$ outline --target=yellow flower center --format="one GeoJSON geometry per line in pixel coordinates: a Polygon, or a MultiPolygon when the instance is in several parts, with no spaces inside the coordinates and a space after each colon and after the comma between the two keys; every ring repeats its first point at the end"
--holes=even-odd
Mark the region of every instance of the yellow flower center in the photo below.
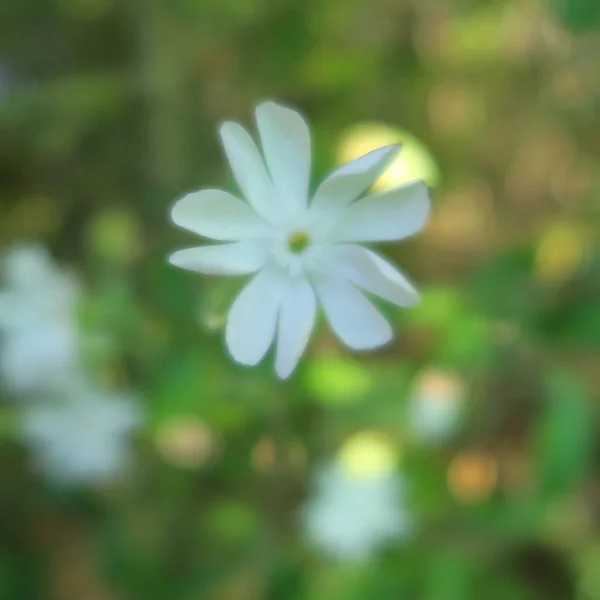
{"type": "Polygon", "coordinates": [[[305,251],[311,241],[307,233],[302,231],[294,232],[287,240],[288,247],[291,252],[295,254],[299,254],[305,251]]]}

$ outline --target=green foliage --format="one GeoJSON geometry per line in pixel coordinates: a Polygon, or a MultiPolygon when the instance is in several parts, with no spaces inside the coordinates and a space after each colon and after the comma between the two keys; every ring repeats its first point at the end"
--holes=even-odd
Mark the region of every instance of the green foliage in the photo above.
{"type": "MultiPolygon", "coordinates": [[[[121,480],[80,489],[61,489],[45,481],[19,436],[20,405],[0,387],[0,600],[371,600],[600,600],[600,536],[596,522],[600,319],[599,132],[600,0],[548,0],[541,6],[520,0],[391,1],[319,0],[1,0],[0,5],[0,246],[33,239],[49,247],[59,263],[79,273],[85,289],[79,316],[84,362],[98,381],[139,394],[146,420],[137,434],[132,468],[121,480]],[[254,369],[233,364],[222,338],[228,309],[244,280],[200,276],[172,268],[165,257],[174,249],[202,243],[169,223],[169,206],[187,191],[204,187],[236,190],[215,131],[225,118],[250,123],[255,102],[271,97],[302,109],[312,127],[315,178],[374,146],[403,142],[405,152],[375,186],[396,185],[417,176],[433,187],[432,222],[413,240],[384,246],[383,252],[401,265],[421,293],[421,302],[411,308],[383,307],[396,332],[388,347],[359,354],[347,350],[320,326],[294,376],[284,383],[275,380],[271,356],[254,369]],[[367,471],[391,456],[412,531],[361,563],[331,558],[309,541],[302,518],[320,467],[335,461],[367,471]],[[456,406],[462,418],[453,435],[427,438],[413,420],[416,405],[433,428],[456,406]],[[340,452],[357,433],[363,450],[340,452]]],[[[368,518],[358,510],[354,522],[368,518]]]]}
{"type": "Polygon", "coordinates": [[[600,23],[600,4],[595,0],[551,0],[552,7],[560,21],[564,26],[575,33],[582,33],[591,31],[597,28],[600,23]]]}
{"type": "Polygon", "coordinates": [[[557,494],[564,494],[570,492],[583,482],[585,477],[590,474],[594,440],[594,433],[597,428],[592,407],[590,395],[585,386],[576,375],[567,372],[553,371],[548,374],[545,384],[546,395],[535,434],[536,450],[540,488],[545,497],[557,494]]]}
{"type": "Polygon", "coordinates": [[[314,360],[309,366],[306,373],[306,385],[309,393],[319,401],[328,404],[343,404],[356,402],[367,398],[373,386],[372,377],[368,369],[364,367],[358,362],[348,357],[321,357],[314,360]]]}

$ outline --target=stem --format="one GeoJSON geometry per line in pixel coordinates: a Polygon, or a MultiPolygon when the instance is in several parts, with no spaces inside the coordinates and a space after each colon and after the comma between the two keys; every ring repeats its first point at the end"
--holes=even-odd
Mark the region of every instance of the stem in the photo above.
{"type": "Polygon", "coordinates": [[[133,13],[134,25],[138,35],[138,77],[146,113],[143,135],[143,147],[146,152],[144,171],[146,195],[151,201],[156,218],[163,220],[165,207],[171,200],[173,194],[179,191],[184,180],[186,169],[187,112],[186,107],[186,72],[185,55],[178,44],[177,25],[167,3],[162,0],[133,0],[133,13]]]}

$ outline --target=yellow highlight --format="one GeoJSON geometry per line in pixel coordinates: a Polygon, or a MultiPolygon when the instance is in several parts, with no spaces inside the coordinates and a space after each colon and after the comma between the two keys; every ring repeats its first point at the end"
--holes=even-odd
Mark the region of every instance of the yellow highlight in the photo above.
{"type": "Polygon", "coordinates": [[[398,449],[394,442],[386,435],[375,431],[363,431],[352,436],[342,447],[338,456],[338,461],[347,474],[356,479],[368,479],[389,473],[393,470],[399,455],[398,449]]]}
{"type": "Polygon", "coordinates": [[[479,451],[464,451],[456,456],[449,465],[447,477],[449,489],[455,498],[464,503],[475,503],[487,499],[492,493],[496,486],[498,479],[498,464],[494,457],[479,451]]]}
{"type": "Polygon", "coordinates": [[[205,464],[213,457],[216,450],[216,440],[212,432],[205,423],[193,416],[178,416],[170,419],[160,426],[156,434],[156,443],[158,451],[166,461],[182,468],[192,469],[197,468],[205,464]]]}
{"type": "Polygon", "coordinates": [[[384,124],[373,122],[367,122],[349,128],[339,141],[337,156],[339,162],[346,163],[383,146],[394,144],[402,144],[402,149],[387,169],[373,185],[374,190],[380,191],[396,187],[409,181],[420,179],[432,186],[439,184],[440,180],[439,168],[435,160],[425,145],[413,135],[407,131],[384,124]]]}
{"type": "Polygon", "coordinates": [[[588,253],[591,237],[588,230],[582,225],[577,223],[561,222],[550,226],[543,236],[537,250],[535,258],[535,275],[542,283],[549,284],[561,283],[572,275],[583,263],[588,253]]]}
{"type": "Polygon", "coordinates": [[[417,401],[424,402],[431,402],[435,404],[457,404],[464,400],[465,394],[465,386],[461,379],[455,374],[449,371],[433,368],[429,368],[420,372],[416,379],[414,389],[417,401]]]}

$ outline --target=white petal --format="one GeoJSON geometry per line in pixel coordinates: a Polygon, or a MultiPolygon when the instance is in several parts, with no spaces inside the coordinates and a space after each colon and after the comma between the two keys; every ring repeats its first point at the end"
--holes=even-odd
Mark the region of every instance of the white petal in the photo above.
{"type": "Polygon", "coordinates": [[[271,228],[253,209],[241,200],[224,191],[209,189],[191,193],[181,199],[173,206],[171,214],[174,223],[183,228],[203,236],[217,240],[228,241],[236,241],[246,239],[258,239],[266,237],[270,234],[271,228]]]}
{"type": "Polygon", "coordinates": [[[347,206],[372,185],[389,165],[400,150],[400,145],[390,145],[372,151],[352,161],[341,166],[328,176],[317,189],[310,208],[311,215],[318,220],[325,218],[328,224],[333,224],[347,206]]]}
{"type": "Polygon", "coordinates": [[[340,277],[329,277],[315,280],[316,293],[324,308],[326,316],[335,334],[348,346],[356,350],[374,348],[386,344],[392,337],[392,331],[390,325],[372,304],[354,285],[340,277]]]}
{"type": "Polygon", "coordinates": [[[405,238],[417,232],[425,225],[430,209],[430,200],[427,186],[422,181],[414,181],[397,188],[369,196],[351,205],[332,231],[332,238],[339,242],[371,242],[397,240],[405,238]]]}
{"type": "Polygon", "coordinates": [[[250,240],[236,243],[191,248],[180,250],[172,254],[169,258],[170,263],[178,267],[210,275],[241,275],[255,272],[264,266],[269,256],[269,248],[268,243],[260,240],[250,240]]]}
{"type": "Polygon", "coordinates": [[[15,295],[7,292],[0,292],[0,329],[9,328],[7,327],[13,326],[17,315],[19,314],[18,307],[15,300],[15,295]]]}
{"type": "Polygon", "coordinates": [[[304,278],[299,278],[291,281],[282,299],[279,323],[276,362],[275,366],[277,375],[283,379],[287,378],[293,371],[305,349],[313,329],[316,315],[316,298],[311,284],[304,278]]]}
{"type": "Polygon", "coordinates": [[[273,222],[274,212],[274,194],[273,185],[261,154],[255,143],[249,134],[240,124],[233,122],[224,122],[220,128],[220,135],[234,176],[244,196],[256,211],[260,215],[269,222],[273,222]]]}
{"type": "Polygon", "coordinates": [[[229,313],[226,329],[226,342],[232,356],[237,362],[247,365],[255,365],[264,357],[274,338],[278,317],[281,298],[286,281],[280,274],[268,269],[263,269],[245,286],[233,303],[229,313]]]}
{"type": "Polygon", "coordinates": [[[391,264],[368,249],[355,245],[336,245],[330,251],[330,257],[333,262],[332,268],[349,281],[365,290],[403,307],[414,305],[419,299],[419,294],[408,280],[391,264]]]}
{"type": "Polygon", "coordinates": [[[310,163],[311,159],[310,136],[309,128],[300,114],[295,111],[269,101],[258,105],[256,109],[256,118],[266,162],[276,190],[281,197],[276,198],[276,202],[281,202],[289,208],[294,209],[305,207],[308,200],[308,190],[310,175],[310,163]]]}

